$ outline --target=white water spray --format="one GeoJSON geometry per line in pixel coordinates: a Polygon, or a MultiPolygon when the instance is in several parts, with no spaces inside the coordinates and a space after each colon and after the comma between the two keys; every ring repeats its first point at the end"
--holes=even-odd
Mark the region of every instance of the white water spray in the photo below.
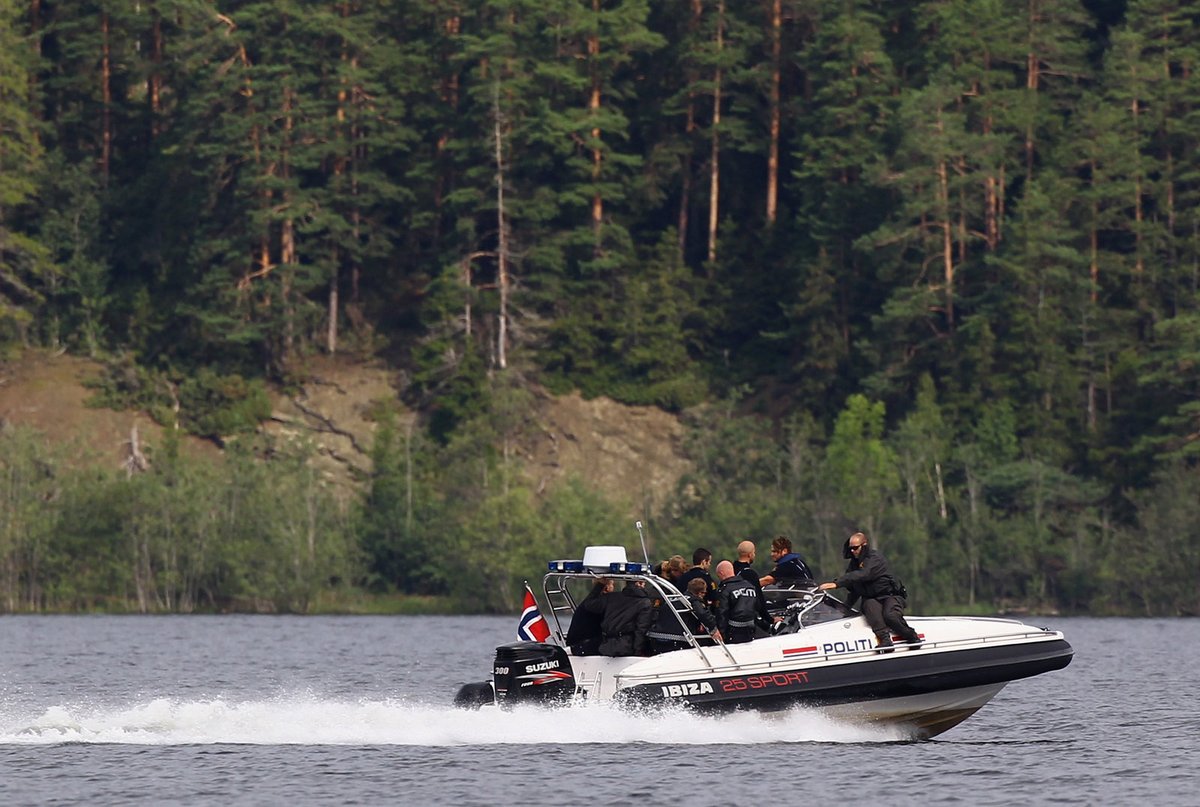
{"type": "Polygon", "coordinates": [[[713,732],[714,717],[684,711],[638,715],[604,703],[550,710],[533,708],[504,711],[496,709],[473,711],[395,700],[332,700],[306,695],[242,701],[157,699],[121,706],[77,704],[56,705],[30,715],[0,709],[0,744],[102,743],[148,745],[222,744],[303,745],[402,745],[439,746],[615,743],[680,744],[751,744],[789,742],[875,743],[908,740],[906,733],[893,728],[855,726],[835,722],[815,712],[801,709],[770,716],[749,712],[720,716],[721,732],[713,732]]]}

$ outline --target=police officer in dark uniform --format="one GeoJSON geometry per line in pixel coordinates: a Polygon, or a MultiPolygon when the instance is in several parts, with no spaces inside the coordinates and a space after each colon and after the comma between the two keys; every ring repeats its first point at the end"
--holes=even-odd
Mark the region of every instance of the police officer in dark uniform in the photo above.
{"type": "Polygon", "coordinates": [[[695,578],[688,585],[687,599],[692,611],[691,616],[685,615],[685,621],[694,633],[701,633],[701,627],[718,642],[722,641],[722,636],[718,627],[716,619],[705,598],[710,594],[707,584],[702,578],[695,578]]]}
{"type": "Polygon", "coordinates": [[[655,622],[649,634],[653,653],[662,653],[692,647],[686,632],[699,639],[702,643],[707,643],[710,636],[719,642],[721,637],[715,617],[704,600],[707,589],[704,579],[695,578],[690,583],[682,602],[677,600],[661,602],[656,609],[655,622]]]}
{"type": "Polygon", "coordinates": [[[732,563],[733,570],[737,574],[742,576],[761,587],[758,573],[754,570],[752,565],[756,556],[756,549],[754,543],[748,540],[742,540],[737,547],[738,559],[732,563]]]}
{"type": "Polygon", "coordinates": [[[604,610],[604,598],[613,591],[613,580],[601,576],[595,583],[589,593],[575,610],[566,637],[566,644],[574,655],[594,655],[598,653],[602,637],[602,621],[604,610]]]}
{"type": "Polygon", "coordinates": [[[717,616],[718,627],[727,644],[751,642],[754,638],[756,625],[769,632],[772,622],[759,587],[741,575],[735,574],[732,563],[722,560],[717,567],[717,576],[721,580],[717,594],[718,607],[717,616]]]}
{"type": "Polygon", "coordinates": [[[848,604],[852,606],[861,598],[861,611],[875,634],[878,652],[891,653],[893,646],[891,635],[893,630],[915,649],[922,644],[921,638],[904,619],[907,592],[902,584],[891,572],[883,555],[869,547],[867,538],[862,532],[856,532],[846,541],[843,555],[850,559],[846,573],[834,581],[822,583],[818,588],[827,591],[841,586],[850,592],[848,604]]]}
{"type": "Polygon", "coordinates": [[[708,572],[712,562],[712,552],[702,547],[696,549],[693,553],[692,560],[693,566],[680,579],[678,583],[681,590],[688,593],[692,579],[702,579],[706,585],[706,589],[701,598],[711,605],[715,603],[715,594],[717,585],[708,572]]]}
{"type": "Polygon", "coordinates": [[[603,597],[602,639],[599,649],[600,654],[610,656],[646,655],[648,647],[647,635],[653,620],[652,604],[643,580],[631,580],[621,592],[603,597]]]}

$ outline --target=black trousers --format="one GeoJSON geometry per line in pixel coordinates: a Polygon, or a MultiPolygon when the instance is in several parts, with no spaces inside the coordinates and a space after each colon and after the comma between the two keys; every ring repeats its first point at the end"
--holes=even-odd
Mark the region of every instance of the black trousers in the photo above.
{"type": "Polygon", "coordinates": [[[738,627],[730,626],[724,636],[725,643],[730,644],[744,643],[751,642],[755,637],[755,626],[738,627]]]}
{"type": "Polygon", "coordinates": [[[869,625],[877,635],[894,632],[906,641],[915,641],[919,638],[917,634],[907,623],[904,618],[903,612],[907,602],[903,597],[889,595],[881,598],[863,598],[861,605],[862,611],[869,625]]]}

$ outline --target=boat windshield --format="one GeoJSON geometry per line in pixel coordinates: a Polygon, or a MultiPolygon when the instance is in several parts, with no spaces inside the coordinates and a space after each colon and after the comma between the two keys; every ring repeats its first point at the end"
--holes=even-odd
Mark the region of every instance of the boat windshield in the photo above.
{"type": "Polygon", "coordinates": [[[855,616],[860,613],[826,592],[811,589],[793,598],[782,613],[783,621],[776,629],[776,634],[785,634],[794,633],[805,628],[824,623],[841,620],[855,616]]]}
{"type": "Polygon", "coordinates": [[[802,626],[806,627],[856,616],[859,612],[827,593],[822,592],[814,596],[813,601],[801,610],[800,621],[802,626]]]}

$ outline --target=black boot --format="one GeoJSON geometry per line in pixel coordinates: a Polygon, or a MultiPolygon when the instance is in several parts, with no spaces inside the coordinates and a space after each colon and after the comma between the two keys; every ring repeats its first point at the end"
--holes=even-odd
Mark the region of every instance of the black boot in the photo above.
{"type": "Polygon", "coordinates": [[[895,651],[890,632],[876,634],[876,653],[891,653],[895,651]]]}

